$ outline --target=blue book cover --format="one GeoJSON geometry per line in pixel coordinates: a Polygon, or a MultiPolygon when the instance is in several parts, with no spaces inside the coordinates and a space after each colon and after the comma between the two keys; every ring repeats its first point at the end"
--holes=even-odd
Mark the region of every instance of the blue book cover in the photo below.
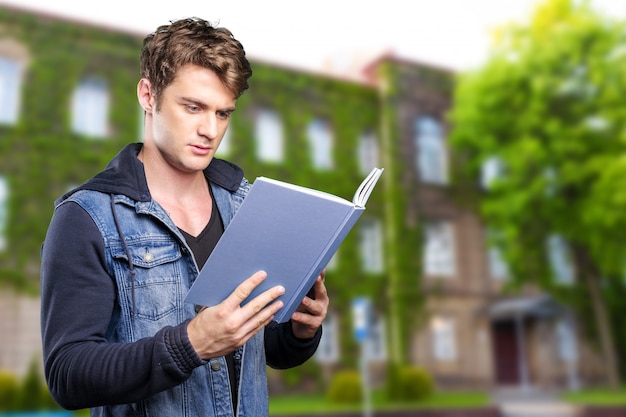
{"type": "Polygon", "coordinates": [[[383,170],[376,167],[362,183],[351,201],[323,192],[263,177],[256,179],[244,201],[206,262],[186,296],[186,301],[197,305],[210,306],[218,304],[230,295],[239,284],[259,270],[267,271],[267,278],[251,294],[242,305],[261,293],[277,285],[282,285],[286,291],[280,298],[285,304],[273,319],[279,323],[288,321],[333,255],[365,210],[365,204],[383,170]]]}

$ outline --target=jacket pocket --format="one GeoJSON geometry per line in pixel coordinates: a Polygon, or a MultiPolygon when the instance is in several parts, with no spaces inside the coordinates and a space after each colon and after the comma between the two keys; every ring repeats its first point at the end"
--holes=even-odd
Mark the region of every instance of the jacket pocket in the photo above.
{"type": "MultiPolygon", "coordinates": [[[[134,273],[134,278],[130,271],[131,267],[126,250],[123,246],[114,248],[112,254],[115,261],[116,277],[120,295],[134,311],[136,318],[151,321],[160,321],[175,312],[182,302],[182,295],[183,291],[181,265],[181,252],[178,244],[174,240],[164,241],[147,240],[127,243],[134,273]]],[[[171,323],[161,323],[162,325],[171,323]]]]}

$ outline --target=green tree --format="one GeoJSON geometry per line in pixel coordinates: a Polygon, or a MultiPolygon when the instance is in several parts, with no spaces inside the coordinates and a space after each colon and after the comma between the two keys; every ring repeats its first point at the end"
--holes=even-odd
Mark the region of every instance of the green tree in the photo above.
{"type": "Polygon", "coordinates": [[[589,309],[590,324],[605,361],[608,385],[616,389],[619,384],[618,366],[606,297],[613,290],[624,286],[625,247],[623,236],[626,224],[626,34],[624,22],[614,21],[593,11],[588,3],[565,0],[549,0],[538,7],[527,26],[513,24],[500,29],[491,56],[483,67],[459,76],[450,120],[453,127],[449,138],[457,158],[455,179],[466,202],[476,205],[489,229],[494,230],[493,241],[505,254],[514,283],[539,285],[579,309],[589,309]],[[572,285],[562,285],[549,265],[545,243],[550,236],[560,236],[567,245],[574,269],[572,285]],[[487,185],[479,183],[478,178],[488,160],[500,174],[487,185]]]}

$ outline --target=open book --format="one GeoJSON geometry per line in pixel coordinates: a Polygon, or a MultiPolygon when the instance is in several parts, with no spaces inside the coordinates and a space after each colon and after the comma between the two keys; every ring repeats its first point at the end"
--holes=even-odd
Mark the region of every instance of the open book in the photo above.
{"type": "Polygon", "coordinates": [[[264,177],[257,177],[248,194],[206,262],[186,296],[186,302],[209,307],[218,304],[230,295],[239,284],[259,270],[267,271],[267,277],[242,304],[243,305],[264,291],[280,284],[285,288],[285,293],[279,298],[285,303],[275,316],[274,320],[279,323],[288,321],[363,212],[368,199],[383,171],[379,168],[374,168],[357,189],[352,201],[324,192],[264,177]]]}

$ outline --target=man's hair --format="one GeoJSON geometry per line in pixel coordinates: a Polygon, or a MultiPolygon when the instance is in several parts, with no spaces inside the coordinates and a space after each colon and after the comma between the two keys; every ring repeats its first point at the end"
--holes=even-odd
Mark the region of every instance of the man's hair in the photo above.
{"type": "Polygon", "coordinates": [[[169,25],[159,26],[156,31],[145,37],[141,54],[141,77],[148,79],[151,83],[158,107],[163,90],[172,83],[178,70],[188,64],[194,64],[214,71],[221,81],[233,94],[237,99],[248,89],[248,80],[252,74],[252,69],[246,57],[242,44],[236,40],[228,29],[216,26],[205,20],[195,17],[176,20],[172,20],[169,25]]]}

